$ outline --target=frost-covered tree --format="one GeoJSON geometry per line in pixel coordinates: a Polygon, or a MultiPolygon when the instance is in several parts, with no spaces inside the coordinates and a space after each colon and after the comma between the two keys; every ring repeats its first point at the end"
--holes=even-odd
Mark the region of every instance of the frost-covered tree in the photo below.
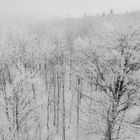
{"type": "MultiPolygon", "coordinates": [[[[86,80],[95,86],[95,90],[99,92],[97,92],[103,99],[107,100],[105,101],[99,100],[97,101],[88,96],[89,100],[90,98],[95,102],[99,102],[100,105],[104,111],[100,112],[102,115],[105,123],[106,128],[102,131],[101,135],[105,135],[106,139],[112,140],[114,138],[120,138],[120,131],[124,116],[125,116],[125,112],[133,101],[134,97],[136,96],[139,89],[139,80],[137,76],[136,78],[136,75],[139,69],[139,54],[139,44],[138,40],[139,36],[136,31],[130,31],[132,32],[127,32],[127,34],[124,33],[120,35],[116,39],[115,45],[113,44],[116,48],[112,48],[111,50],[106,48],[106,53],[103,53],[96,49],[96,50],[91,49],[84,51],[82,49],[82,53],[85,57],[79,62],[82,63],[82,66],[85,71],[85,76],[81,77],[86,80]],[[108,53],[112,53],[111,55],[108,53]]],[[[88,95],[84,95],[85,97],[88,95]]]]}

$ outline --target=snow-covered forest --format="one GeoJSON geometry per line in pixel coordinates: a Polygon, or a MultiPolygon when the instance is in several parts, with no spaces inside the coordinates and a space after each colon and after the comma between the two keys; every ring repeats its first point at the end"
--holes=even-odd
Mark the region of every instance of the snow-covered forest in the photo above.
{"type": "Polygon", "coordinates": [[[53,19],[49,21],[19,22],[0,22],[0,140],[139,140],[140,134],[140,25],[140,12],[128,13],[117,15],[113,14],[93,16],[92,15],[74,18],[72,17],[60,19],[53,19]]]}

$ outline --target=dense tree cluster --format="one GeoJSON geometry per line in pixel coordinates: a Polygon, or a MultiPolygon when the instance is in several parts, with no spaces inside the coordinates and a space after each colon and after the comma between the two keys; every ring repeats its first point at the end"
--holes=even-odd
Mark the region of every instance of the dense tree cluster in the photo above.
{"type": "Polygon", "coordinates": [[[84,16],[78,19],[73,18],[53,21],[51,24],[36,24],[20,26],[15,27],[11,25],[1,26],[0,31],[0,140],[76,140],[87,140],[96,139],[101,140],[130,139],[134,137],[129,131],[138,133],[139,123],[139,117],[138,113],[139,109],[140,73],[140,32],[139,28],[127,27],[125,29],[119,28],[120,24],[117,25],[111,22],[107,22],[111,15],[103,17],[84,16]],[[138,111],[134,113],[135,117],[131,118],[131,113],[136,107],[138,111]]]}

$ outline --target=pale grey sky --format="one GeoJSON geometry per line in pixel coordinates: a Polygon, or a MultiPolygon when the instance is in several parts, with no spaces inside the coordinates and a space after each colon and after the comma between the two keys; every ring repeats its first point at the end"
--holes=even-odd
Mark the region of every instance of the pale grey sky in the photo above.
{"type": "Polygon", "coordinates": [[[76,16],[80,16],[86,13],[90,14],[90,13],[94,14],[98,13],[102,13],[103,11],[107,13],[112,9],[116,12],[114,13],[120,13],[128,11],[136,10],[140,10],[140,0],[0,0],[0,15],[43,15],[64,16],[71,15],[76,16]]]}

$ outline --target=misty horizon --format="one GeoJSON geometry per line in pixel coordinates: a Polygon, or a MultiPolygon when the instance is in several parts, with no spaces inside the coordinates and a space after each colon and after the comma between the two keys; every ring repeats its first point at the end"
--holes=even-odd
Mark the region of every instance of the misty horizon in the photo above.
{"type": "Polygon", "coordinates": [[[113,13],[119,14],[127,12],[138,11],[140,10],[138,0],[116,0],[118,1],[112,0],[81,0],[83,1],[77,0],[70,0],[72,1],[64,0],[18,0],[11,0],[13,1],[8,0],[2,1],[4,0],[0,0],[0,17],[43,17],[41,18],[50,17],[59,17],[61,18],[70,16],[75,17],[80,17],[84,15],[85,14],[90,15],[90,14],[94,16],[98,14],[106,13],[107,14],[109,13],[111,9],[115,12],[113,13]]]}

